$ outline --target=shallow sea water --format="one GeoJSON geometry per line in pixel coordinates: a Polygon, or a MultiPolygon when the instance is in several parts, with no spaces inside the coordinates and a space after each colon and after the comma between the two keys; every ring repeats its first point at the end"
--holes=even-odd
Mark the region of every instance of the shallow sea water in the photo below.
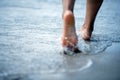
{"type": "MultiPolygon", "coordinates": [[[[114,14],[111,10],[108,5],[112,4],[109,0],[105,0],[103,6],[98,15],[98,18],[96,19],[95,28],[90,42],[87,42],[81,39],[80,35],[78,35],[79,42],[78,44],[79,48],[82,52],[78,54],[76,54],[72,56],[65,55],[61,53],[62,49],[60,42],[60,40],[62,29],[62,21],[61,17],[62,9],[62,2],[58,0],[26,0],[1,0],[0,3],[0,80],[30,80],[32,79],[28,79],[33,75],[43,74],[41,75],[50,74],[63,73],[67,72],[67,73],[83,71],[90,68],[92,65],[93,67],[94,62],[91,58],[91,56],[102,54],[104,54],[104,52],[108,47],[112,46],[112,43],[119,43],[120,41],[120,27],[120,22],[119,24],[120,18],[115,18],[117,16],[119,16],[120,11],[114,11],[114,14]],[[32,75],[30,76],[28,78],[28,75],[32,75]]],[[[80,0],[82,1],[77,0],[76,3],[75,8],[76,26],[77,30],[79,30],[79,26],[81,26],[84,20],[85,12],[85,1],[80,0]]],[[[117,8],[119,4],[118,5],[119,0],[116,0],[111,8],[113,9],[117,8]]],[[[41,78],[33,77],[35,78],[31,80],[37,80],[41,78]]]]}

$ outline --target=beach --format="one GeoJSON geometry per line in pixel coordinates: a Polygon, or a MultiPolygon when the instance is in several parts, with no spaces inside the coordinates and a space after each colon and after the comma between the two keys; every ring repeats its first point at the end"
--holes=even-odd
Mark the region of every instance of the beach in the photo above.
{"type": "Polygon", "coordinates": [[[63,49],[61,45],[62,25],[62,1],[60,0],[5,0],[1,0],[0,3],[0,80],[120,80],[120,57],[119,59],[120,53],[120,16],[119,5],[120,1],[118,0],[112,1],[114,0],[104,0],[103,4],[98,13],[95,24],[94,25],[94,30],[90,41],[84,41],[81,37],[79,33],[79,29],[83,24],[85,16],[86,2],[85,0],[76,0],[75,8],[74,11],[76,22],[76,27],[78,38],[78,47],[82,52],[75,54],[72,56],[63,54],[62,49],[63,51],[63,49]]]}

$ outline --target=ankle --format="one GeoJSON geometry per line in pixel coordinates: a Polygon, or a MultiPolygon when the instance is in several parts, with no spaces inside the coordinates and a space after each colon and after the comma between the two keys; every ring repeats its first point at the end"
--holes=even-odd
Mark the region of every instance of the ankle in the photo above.
{"type": "Polygon", "coordinates": [[[82,27],[84,29],[86,29],[90,31],[93,31],[94,26],[92,25],[94,24],[90,24],[84,23],[82,27]]]}
{"type": "Polygon", "coordinates": [[[75,23],[74,14],[73,15],[72,11],[68,10],[64,12],[63,16],[63,20],[65,25],[73,25],[74,27],[75,23]]]}
{"type": "Polygon", "coordinates": [[[63,18],[67,16],[71,16],[72,15],[73,17],[73,12],[71,10],[67,10],[63,12],[62,16],[63,18]]]}

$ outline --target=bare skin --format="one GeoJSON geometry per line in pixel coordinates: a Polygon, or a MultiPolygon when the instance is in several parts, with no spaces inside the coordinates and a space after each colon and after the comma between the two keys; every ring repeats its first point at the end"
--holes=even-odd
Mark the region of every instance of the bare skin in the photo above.
{"type": "Polygon", "coordinates": [[[78,41],[77,36],[75,30],[76,32],[75,27],[75,22],[73,13],[70,11],[66,11],[63,16],[63,28],[62,41],[62,45],[70,48],[74,47],[77,43],[78,41]]]}
{"type": "Polygon", "coordinates": [[[94,28],[94,24],[96,17],[97,14],[99,9],[102,4],[103,0],[87,0],[86,7],[86,14],[84,23],[81,29],[80,28],[80,33],[83,39],[86,40],[90,40],[90,38],[92,34],[92,32],[94,28]]]}
{"type": "Polygon", "coordinates": [[[78,41],[76,33],[75,24],[75,20],[74,16],[73,11],[75,0],[63,0],[63,16],[62,14],[63,20],[63,27],[62,42],[62,46],[64,47],[65,46],[69,48],[75,48],[74,51],[76,48],[76,44],[77,46],[78,41]]]}
{"type": "MultiPolygon", "coordinates": [[[[63,48],[65,46],[70,48],[77,45],[78,41],[76,33],[75,24],[74,14],[73,13],[75,0],[62,0],[63,4],[63,16],[62,14],[63,22],[63,29],[62,40],[62,44],[63,48]]],[[[95,19],[98,11],[103,1],[104,0],[87,0],[86,13],[85,20],[83,25],[81,29],[80,28],[80,33],[83,39],[85,40],[89,40],[91,36],[94,26],[95,19]]]]}

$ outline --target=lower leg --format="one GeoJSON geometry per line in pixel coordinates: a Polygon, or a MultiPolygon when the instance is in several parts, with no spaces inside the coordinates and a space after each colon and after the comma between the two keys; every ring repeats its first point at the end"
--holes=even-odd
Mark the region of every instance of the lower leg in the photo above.
{"type": "Polygon", "coordinates": [[[103,1],[104,0],[87,0],[86,11],[86,15],[84,23],[82,28],[81,31],[82,36],[84,40],[86,40],[90,39],[94,26],[95,19],[101,5],[103,1]]]}
{"type": "Polygon", "coordinates": [[[63,16],[65,12],[66,11],[71,11],[73,13],[74,6],[75,0],[62,0],[63,8],[63,16]]]}
{"type": "Polygon", "coordinates": [[[63,22],[63,27],[62,42],[62,46],[65,46],[71,48],[75,46],[76,46],[77,42],[77,36],[75,30],[75,21],[73,13],[73,11],[75,0],[63,0],[63,16],[62,14],[63,22]]]}

